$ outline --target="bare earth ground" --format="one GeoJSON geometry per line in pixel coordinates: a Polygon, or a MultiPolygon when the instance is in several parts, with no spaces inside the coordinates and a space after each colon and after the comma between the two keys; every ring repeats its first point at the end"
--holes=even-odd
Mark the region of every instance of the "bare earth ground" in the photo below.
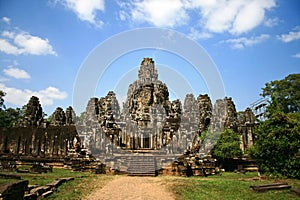
{"type": "Polygon", "coordinates": [[[121,176],[116,177],[106,185],[104,187],[97,189],[93,190],[90,195],[85,198],[88,200],[151,200],[155,199],[166,200],[174,200],[175,198],[172,193],[168,191],[165,180],[161,177],[137,177],[121,176]]]}

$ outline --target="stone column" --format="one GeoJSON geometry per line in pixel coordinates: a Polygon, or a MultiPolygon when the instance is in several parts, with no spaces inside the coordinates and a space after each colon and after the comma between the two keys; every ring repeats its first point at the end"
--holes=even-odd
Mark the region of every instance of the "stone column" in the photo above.
{"type": "Polygon", "coordinates": [[[140,139],[141,141],[141,148],[144,148],[144,140],[143,142],[144,138],[143,136],[144,136],[142,133],[140,139]]]}
{"type": "Polygon", "coordinates": [[[154,148],[153,147],[153,134],[151,132],[150,136],[149,140],[150,138],[150,149],[154,148]]]}

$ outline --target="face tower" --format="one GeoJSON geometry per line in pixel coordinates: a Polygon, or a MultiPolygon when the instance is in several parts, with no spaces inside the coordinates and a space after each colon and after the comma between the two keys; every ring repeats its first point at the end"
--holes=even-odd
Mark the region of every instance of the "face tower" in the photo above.
{"type": "Polygon", "coordinates": [[[179,101],[175,102],[169,102],[169,94],[167,86],[158,79],[158,73],[155,67],[154,62],[151,58],[144,58],[141,63],[138,75],[138,79],[129,85],[126,102],[125,101],[123,114],[126,125],[122,130],[123,145],[130,149],[159,149],[170,142],[171,135],[178,129],[180,120],[180,110],[181,106],[179,101]]]}

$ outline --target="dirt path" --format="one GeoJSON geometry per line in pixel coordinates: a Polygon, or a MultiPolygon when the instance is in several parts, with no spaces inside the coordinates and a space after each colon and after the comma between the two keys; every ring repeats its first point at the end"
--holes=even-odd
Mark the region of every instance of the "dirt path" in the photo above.
{"type": "Polygon", "coordinates": [[[86,197],[87,200],[151,200],[155,199],[166,200],[174,200],[174,195],[170,192],[166,188],[164,180],[160,177],[138,177],[120,176],[115,178],[106,185],[101,189],[96,190],[86,197]]]}

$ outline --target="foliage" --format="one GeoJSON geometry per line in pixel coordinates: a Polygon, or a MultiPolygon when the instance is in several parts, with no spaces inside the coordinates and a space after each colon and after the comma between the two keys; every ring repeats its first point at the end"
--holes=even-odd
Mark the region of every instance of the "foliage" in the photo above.
{"type": "Polygon", "coordinates": [[[86,117],[86,112],[82,112],[79,117],[78,117],[76,121],[81,122],[79,123],[83,123],[85,121],[86,117]]]}
{"type": "Polygon", "coordinates": [[[272,114],[269,119],[261,123],[258,128],[256,134],[256,141],[254,145],[250,151],[250,155],[258,161],[259,167],[261,171],[269,174],[286,176],[300,179],[300,173],[299,169],[300,163],[300,113],[290,113],[286,114],[281,112],[277,112],[272,114]]]}
{"type": "Polygon", "coordinates": [[[300,112],[300,74],[291,74],[281,80],[277,80],[266,83],[264,88],[262,88],[263,92],[261,95],[264,97],[268,97],[271,101],[270,104],[267,109],[269,114],[276,113],[279,111],[286,113],[293,112],[300,112]]]}
{"type": "Polygon", "coordinates": [[[205,144],[210,143],[213,145],[215,145],[217,142],[219,138],[221,133],[220,132],[216,132],[204,131],[205,132],[201,133],[200,138],[201,140],[203,145],[205,146],[205,144]]]}
{"type": "Polygon", "coordinates": [[[300,171],[296,169],[300,166],[300,120],[300,74],[291,74],[281,80],[276,80],[266,84],[263,90],[262,96],[267,97],[271,100],[269,106],[267,107],[268,119],[260,124],[256,132],[256,140],[254,145],[250,150],[250,154],[252,157],[257,159],[261,171],[269,174],[300,178],[300,171]]]}
{"type": "Polygon", "coordinates": [[[233,158],[242,156],[242,151],[240,148],[240,136],[236,133],[230,129],[227,129],[223,132],[222,132],[220,137],[213,149],[212,152],[212,156],[216,158],[218,159],[216,160],[222,161],[225,159],[233,158]]]}
{"type": "Polygon", "coordinates": [[[14,109],[12,108],[8,108],[8,109],[0,111],[0,127],[11,127],[22,117],[22,113],[20,109],[18,108],[14,109]]]}
{"type": "Polygon", "coordinates": [[[11,108],[6,109],[5,104],[4,106],[4,101],[3,97],[7,94],[6,93],[0,90],[0,127],[10,127],[14,125],[19,119],[22,115],[22,113],[20,109],[19,108],[15,109],[11,108]]]}

